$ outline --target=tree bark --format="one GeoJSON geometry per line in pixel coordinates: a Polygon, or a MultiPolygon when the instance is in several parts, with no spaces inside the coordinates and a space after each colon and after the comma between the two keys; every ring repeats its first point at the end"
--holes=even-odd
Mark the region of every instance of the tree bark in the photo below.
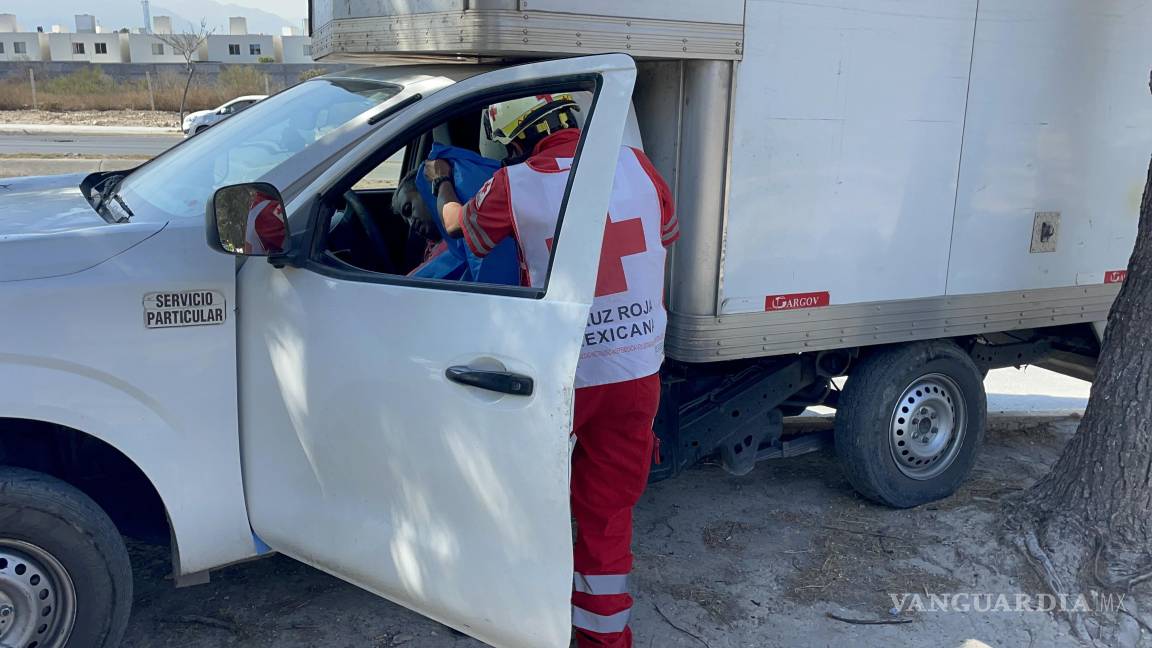
{"type": "Polygon", "coordinates": [[[1095,588],[1121,592],[1146,579],[1152,569],[1149,554],[1152,544],[1152,311],[1152,163],[1140,208],[1137,237],[1124,282],[1111,310],[1094,381],[1084,419],[1050,472],[1009,507],[1023,537],[1019,544],[1052,589],[1065,588],[1067,595],[1095,588]]]}
{"type": "Polygon", "coordinates": [[[182,95],[180,107],[180,113],[179,117],[180,125],[182,125],[185,115],[187,97],[194,73],[195,69],[194,64],[189,61],[187,67],[188,74],[186,79],[186,83],[182,95]]]}

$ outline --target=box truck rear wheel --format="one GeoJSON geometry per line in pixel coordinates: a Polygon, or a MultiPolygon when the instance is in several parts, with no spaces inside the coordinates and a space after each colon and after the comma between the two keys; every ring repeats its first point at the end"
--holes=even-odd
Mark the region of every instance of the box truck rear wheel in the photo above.
{"type": "Polygon", "coordinates": [[[110,519],[91,499],[75,488],[53,477],[24,469],[0,466],[0,646],[19,648],[111,648],[119,644],[127,624],[132,598],[132,577],[128,556],[122,539],[110,519]]]}
{"type": "Polygon", "coordinates": [[[952,495],[971,471],[983,436],[986,419],[986,400],[981,373],[967,353],[951,342],[923,342],[888,348],[870,354],[852,372],[839,399],[835,428],[835,445],[842,468],[856,490],[871,500],[899,508],[911,507],[952,495]]]}

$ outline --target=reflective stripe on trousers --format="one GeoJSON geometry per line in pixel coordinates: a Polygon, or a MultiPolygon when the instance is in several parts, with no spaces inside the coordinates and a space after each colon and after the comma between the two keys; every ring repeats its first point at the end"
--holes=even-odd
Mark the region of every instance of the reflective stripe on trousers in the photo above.
{"type": "Polygon", "coordinates": [[[601,634],[607,634],[622,633],[627,627],[631,611],[630,609],[611,615],[601,615],[590,612],[576,606],[572,606],[572,625],[576,628],[601,634]]]}
{"type": "Polygon", "coordinates": [[[597,596],[608,595],[626,594],[629,592],[628,585],[629,578],[627,574],[615,575],[586,575],[574,572],[573,591],[597,596]]]}

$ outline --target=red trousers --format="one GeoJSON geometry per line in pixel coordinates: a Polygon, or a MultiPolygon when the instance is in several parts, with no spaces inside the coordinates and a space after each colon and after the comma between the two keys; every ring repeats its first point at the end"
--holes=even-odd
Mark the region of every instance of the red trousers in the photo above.
{"type": "Polygon", "coordinates": [[[652,427],[659,401],[660,385],[658,374],[645,378],[576,390],[573,433],[577,438],[572,460],[571,505],[576,527],[574,554],[573,624],[579,648],[599,647],[632,648],[632,634],[627,625],[632,603],[627,582],[633,559],[631,551],[633,508],[644,490],[653,458],[654,435],[652,427]]]}

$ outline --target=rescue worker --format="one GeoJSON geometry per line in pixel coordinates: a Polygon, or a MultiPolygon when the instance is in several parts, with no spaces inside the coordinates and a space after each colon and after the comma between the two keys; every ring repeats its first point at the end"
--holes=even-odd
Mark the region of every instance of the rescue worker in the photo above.
{"type": "MultiPolygon", "coordinates": [[[[658,405],[666,319],[663,301],[666,249],[679,235],[670,189],[641,150],[621,146],[607,218],[596,288],[577,371],[573,429],[576,443],[572,459],[571,506],[576,525],[572,617],[577,647],[632,647],[633,641],[628,621],[633,601],[627,586],[631,566],[632,512],[644,489],[654,455],[655,438],[652,428],[658,405]]],[[[519,250],[522,286],[543,286],[548,269],[551,247],[571,165],[582,135],[574,115],[579,108],[570,94],[556,94],[519,99],[489,106],[483,118],[487,136],[507,146],[509,156],[505,163],[467,204],[461,205],[453,186],[451,165],[438,159],[425,162],[425,173],[432,184],[448,235],[463,236],[471,251],[482,258],[506,237],[515,237],[519,250]]]]}

